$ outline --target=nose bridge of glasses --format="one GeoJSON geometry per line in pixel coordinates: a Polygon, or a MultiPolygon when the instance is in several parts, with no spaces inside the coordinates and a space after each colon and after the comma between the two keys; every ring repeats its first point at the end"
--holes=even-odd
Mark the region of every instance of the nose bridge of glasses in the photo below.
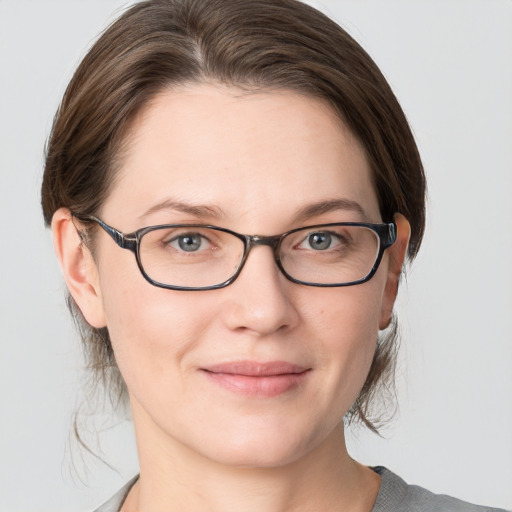
{"type": "Polygon", "coordinates": [[[270,236],[254,235],[247,235],[248,244],[247,253],[255,246],[260,245],[265,246],[269,246],[272,250],[276,259],[278,259],[278,249],[280,245],[281,235],[270,236]]]}
{"type": "Polygon", "coordinates": [[[282,236],[280,235],[273,236],[251,235],[242,235],[245,239],[245,249],[243,257],[238,267],[237,276],[240,274],[248,259],[251,251],[255,246],[267,246],[271,249],[274,261],[277,265],[277,268],[281,269],[280,258],[278,251],[282,236]]]}

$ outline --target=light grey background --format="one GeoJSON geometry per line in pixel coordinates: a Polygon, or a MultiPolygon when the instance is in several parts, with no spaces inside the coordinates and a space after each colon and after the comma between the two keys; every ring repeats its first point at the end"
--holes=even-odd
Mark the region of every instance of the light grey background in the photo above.
{"type": "MultiPolygon", "coordinates": [[[[429,180],[430,198],[427,235],[420,256],[409,271],[397,307],[402,324],[403,336],[399,381],[400,414],[381,439],[360,431],[348,438],[353,455],[364,463],[386,465],[410,482],[476,502],[512,509],[512,2],[508,0],[326,0],[313,3],[337,19],[371,54],[390,81],[409,118],[419,142],[429,180]]],[[[96,34],[126,2],[117,0],[70,0],[54,1],[0,0],[0,512],[89,511],[137,471],[135,449],[128,421],[101,434],[105,458],[118,470],[114,472],[68,444],[71,419],[83,377],[78,341],[67,315],[61,277],[54,259],[49,231],[44,231],[38,196],[42,173],[43,147],[59,100],[75,66],[96,34]]]]}

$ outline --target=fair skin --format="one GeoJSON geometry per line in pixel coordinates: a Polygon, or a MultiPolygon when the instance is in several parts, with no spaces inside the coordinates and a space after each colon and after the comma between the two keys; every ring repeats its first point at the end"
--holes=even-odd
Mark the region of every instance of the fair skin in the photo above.
{"type": "MultiPolygon", "coordinates": [[[[118,247],[103,231],[98,229],[94,259],[81,243],[67,209],[57,210],[52,223],[56,249],[69,290],[88,322],[95,327],[108,327],[118,363],[129,390],[140,461],[140,479],[128,496],[122,511],[205,511],[220,512],[343,510],[370,512],[381,484],[378,475],[350,459],[345,446],[342,419],[360,391],[372,362],[378,331],[388,325],[409,237],[409,224],[397,214],[398,240],[385,254],[377,273],[368,283],[344,288],[315,288],[291,283],[279,272],[269,246],[254,247],[239,278],[228,287],[217,290],[188,292],[160,289],[149,284],[138,271],[133,254],[118,247]],[[278,392],[259,393],[222,386],[204,370],[216,365],[241,361],[259,364],[281,361],[306,369],[301,381],[278,392]]],[[[362,147],[324,102],[286,91],[248,92],[213,84],[191,86],[161,93],[134,123],[122,161],[121,171],[98,216],[125,233],[150,225],[169,223],[195,223],[212,224],[248,234],[272,235],[305,225],[348,221],[382,223],[368,163],[362,147]]]]}

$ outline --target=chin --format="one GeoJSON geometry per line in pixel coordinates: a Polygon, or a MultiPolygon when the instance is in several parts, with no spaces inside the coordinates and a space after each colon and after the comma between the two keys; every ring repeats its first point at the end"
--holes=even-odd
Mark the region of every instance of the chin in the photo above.
{"type": "Polygon", "coordinates": [[[218,463],[227,466],[239,468],[254,469],[261,469],[278,468],[286,466],[293,463],[303,455],[302,450],[288,449],[282,446],[275,447],[267,445],[263,446],[260,442],[257,446],[230,446],[228,450],[220,450],[213,455],[214,460],[218,463]]]}
{"type": "Polygon", "coordinates": [[[291,429],[282,424],[273,427],[269,425],[259,426],[254,425],[249,429],[237,429],[211,440],[211,444],[204,443],[199,449],[208,458],[220,464],[227,466],[252,469],[275,468],[283,467],[293,463],[304,456],[322,443],[323,437],[291,429]]]}

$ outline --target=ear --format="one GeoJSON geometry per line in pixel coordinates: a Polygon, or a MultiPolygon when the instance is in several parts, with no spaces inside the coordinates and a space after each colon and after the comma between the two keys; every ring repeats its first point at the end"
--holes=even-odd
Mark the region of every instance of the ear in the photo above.
{"type": "Polygon", "coordinates": [[[394,220],[397,226],[397,238],[394,244],[386,251],[389,259],[388,264],[388,274],[384,292],[380,319],[379,324],[379,329],[385,329],[390,324],[394,304],[398,290],[398,285],[409,242],[411,230],[408,220],[402,214],[396,214],[394,220]]]}
{"type": "Polygon", "coordinates": [[[93,327],[100,328],[106,325],[105,317],[97,267],[90,251],[84,244],[75,225],[68,209],[62,207],[54,213],[51,226],[53,235],[54,248],[68,289],[73,298],[87,322],[93,327]]]}

